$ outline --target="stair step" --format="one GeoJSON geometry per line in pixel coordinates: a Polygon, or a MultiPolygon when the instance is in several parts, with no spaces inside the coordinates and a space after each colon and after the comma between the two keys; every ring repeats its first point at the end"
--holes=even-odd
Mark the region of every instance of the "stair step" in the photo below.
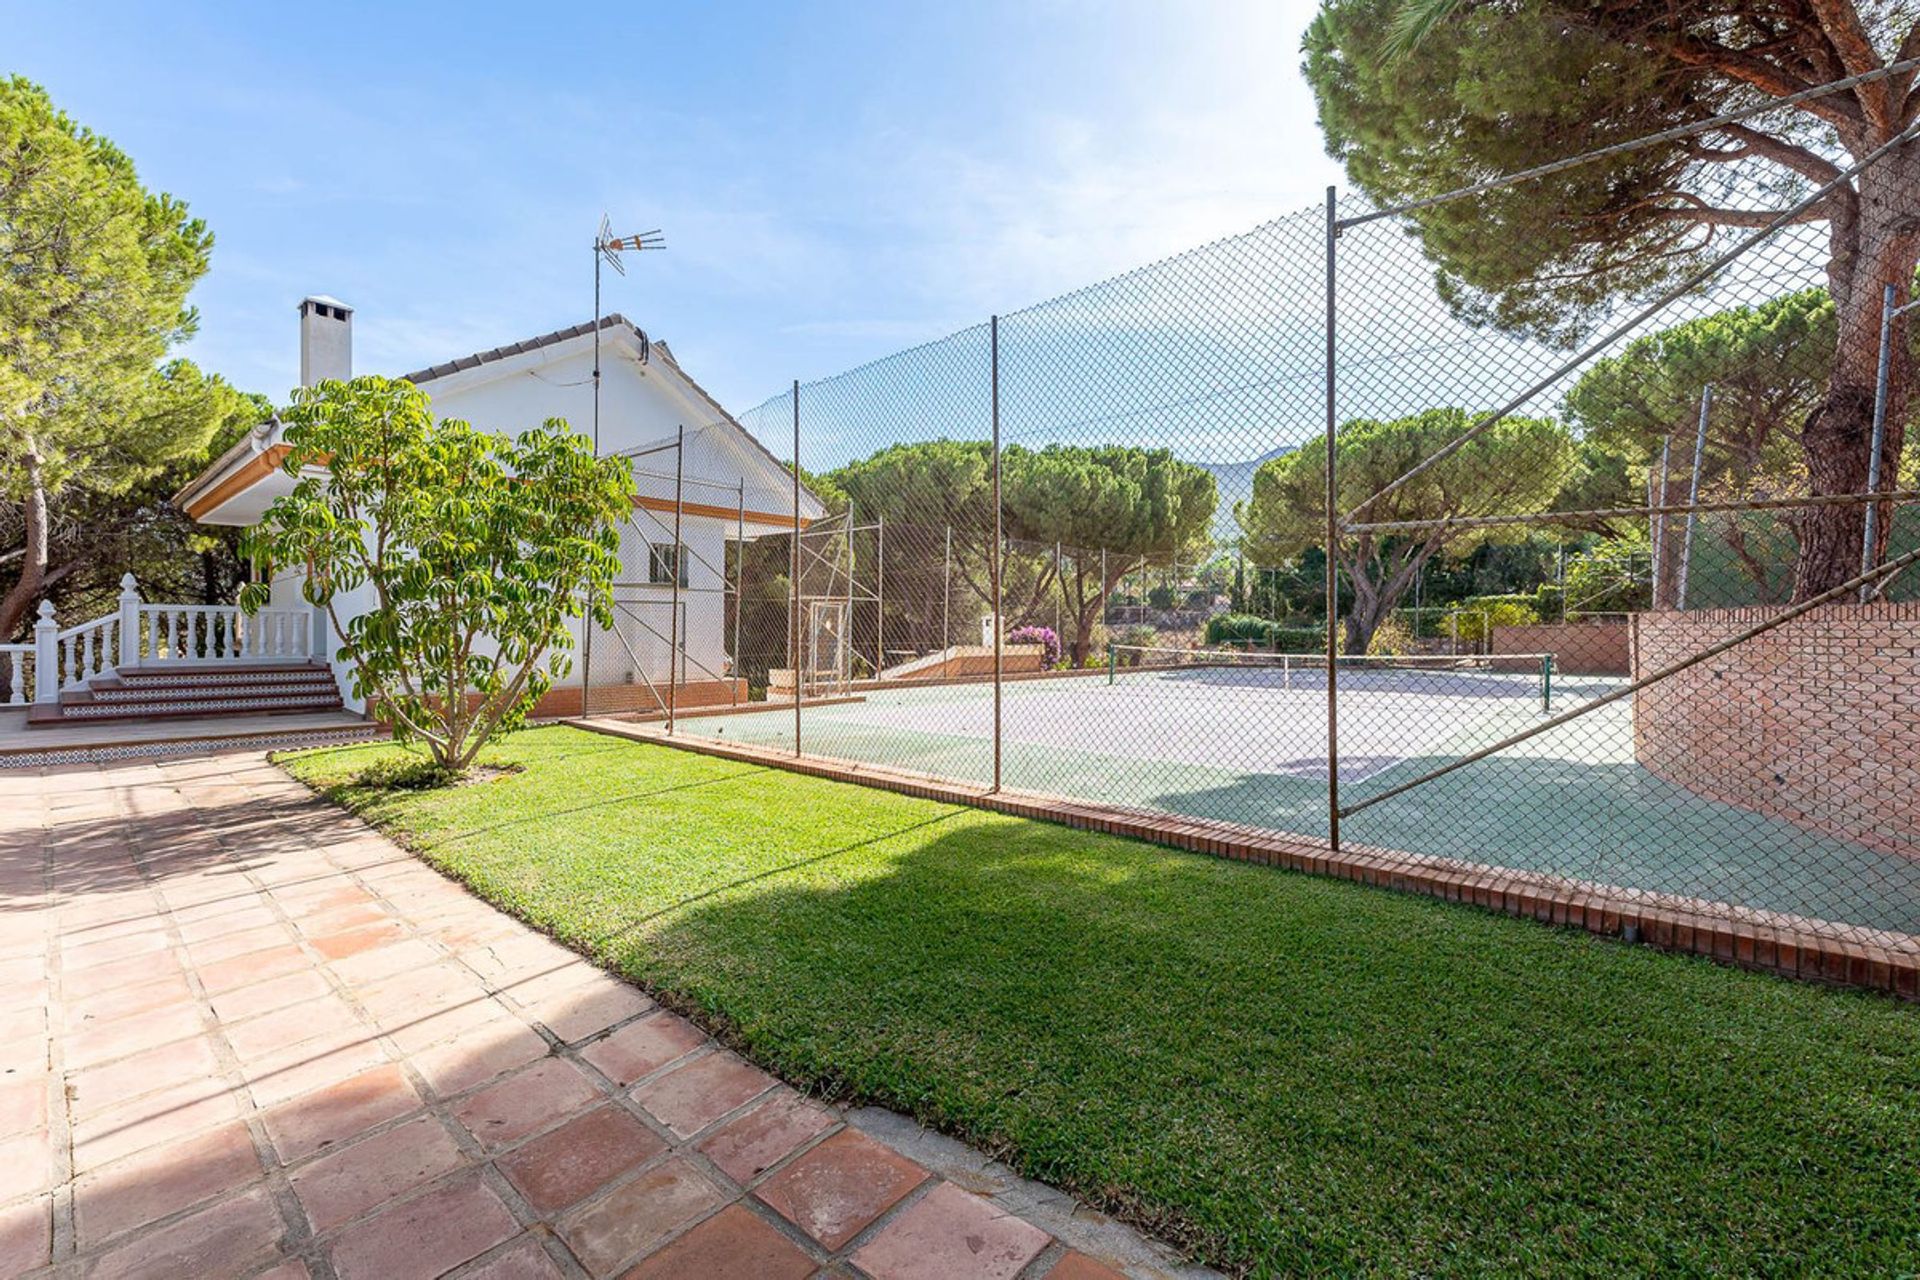
{"type": "Polygon", "coordinates": [[[150,668],[134,667],[118,670],[110,677],[127,684],[158,685],[201,682],[211,680],[252,680],[318,676],[331,676],[331,670],[327,665],[312,663],[286,663],[246,664],[234,663],[150,668]]]}
{"type": "Polygon", "coordinates": [[[217,699],[221,700],[337,696],[337,689],[330,679],[295,683],[286,682],[260,685],[234,684],[163,688],[96,686],[85,692],[62,693],[61,700],[67,703],[142,705],[186,699],[200,700],[217,699]]]}
{"type": "Polygon", "coordinates": [[[264,715],[340,710],[343,704],[336,691],[325,694],[263,698],[177,698],[154,703],[102,702],[65,702],[53,706],[41,705],[30,709],[29,726],[116,719],[164,719],[203,716],[264,715]]]}

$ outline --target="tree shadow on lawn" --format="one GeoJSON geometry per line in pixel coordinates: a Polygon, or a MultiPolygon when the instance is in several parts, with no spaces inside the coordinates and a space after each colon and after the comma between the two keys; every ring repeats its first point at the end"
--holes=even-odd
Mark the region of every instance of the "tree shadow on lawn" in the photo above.
{"type": "MultiPolygon", "coordinates": [[[[1556,756],[1499,755],[1475,763],[1342,821],[1343,836],[1359,844],[1695,897],[1879,929],[1920,932],[1920,857],[1905,857],[1799,827],[1789,821],[1708,799],[1632,763],[1593,763],[1556,756]]],[[[1313,827],[1312,803],[1321,806],[1316,832],[1324,837],[1324,785],[1305,790],[1297,779],[1254,773],[1214,786],[1162,791],[1150,802],[1171,812],[1289,831],[1313,827]]],[[[1433,755],[1405,759],[1390,770],[1342,786],[1347,804],[1458,758],[1433,755]]]]}
{"type": "Polygon", "coordinates": [[[764,1065],[832,1096],[872,1100],[916,1115],[1229,1267],[1259,1272],[1716,1271],[1894,1269],[1920,1246],[1910,1171],[1920,1162],[1920,1105],[1910,1067],[1920,1056],[1920,1016],[1885,999],[1825,990],[1439,903],[993,816],[972,815],[965,824],[870,842],[705,893],[603,938],[600,954],[713,1019],[764,1065]]]}

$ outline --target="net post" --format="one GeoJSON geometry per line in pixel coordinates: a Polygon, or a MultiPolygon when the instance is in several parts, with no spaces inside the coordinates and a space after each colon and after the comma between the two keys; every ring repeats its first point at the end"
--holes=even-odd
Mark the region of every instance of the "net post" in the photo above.
{"type": "Polygon", "coordinates": [[[1329,842],[1333,851],[1338,852],[1341,844],[1338,763],[1338,704],[1335,618],[1337,611],[1337,558],[1339,525],[1336,455],[1336,248],[1339,231],[1337,213],[1337,189],[1330,185],[1326,192],[1325,273],[1325,498],[1326,506],[1325,585],[1325,635],[1329,842]]]}
{"type": "Polygon", "coordinates": [[[1111,687],[1116,681],[1116,669],[1117,665],[1115,647],[1110,640],[1106,647],[1108,682],[1111,687]]]}
{"type": "Polygon", "coordinates": [[[1544,652],[1541,657],[1542,695],[1542,714],[1550,714],[1552,707],[1552,682],[1554,658],[1552,652],[1544,652]]]}

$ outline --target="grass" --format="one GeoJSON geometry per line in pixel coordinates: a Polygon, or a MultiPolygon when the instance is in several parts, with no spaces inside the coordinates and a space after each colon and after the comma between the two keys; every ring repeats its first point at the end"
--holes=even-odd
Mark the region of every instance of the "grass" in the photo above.
{"type": "Polygon", "coordinates": [[[294,775],[366,816],[490,899],[695,1012],[772,1070],[838,1098],[873,1100],[911,1113],[1177,1241],[1217,1267],[1255,1274],[1911,1274],[1920,1269],[1920,1011],[1881,998],[1802,985],[1464,908],[554,727],[510,738],[490,759],[524,771],[456,790],[387,790],[356,781],[397,751],[387,746],[313,751],[281,760],[294,775]]]}

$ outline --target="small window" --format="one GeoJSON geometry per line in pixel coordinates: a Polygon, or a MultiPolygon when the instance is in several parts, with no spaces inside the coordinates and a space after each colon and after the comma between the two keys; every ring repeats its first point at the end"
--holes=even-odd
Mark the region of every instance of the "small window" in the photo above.
{"type": "Polygon", "coordinates": [[[689,585],[687,566],[680,550],[672,546],[652,545],[649,549],[649,581],[654,584],[672,585],[677,567],[679,586],[685,587],[689,585]]]}

